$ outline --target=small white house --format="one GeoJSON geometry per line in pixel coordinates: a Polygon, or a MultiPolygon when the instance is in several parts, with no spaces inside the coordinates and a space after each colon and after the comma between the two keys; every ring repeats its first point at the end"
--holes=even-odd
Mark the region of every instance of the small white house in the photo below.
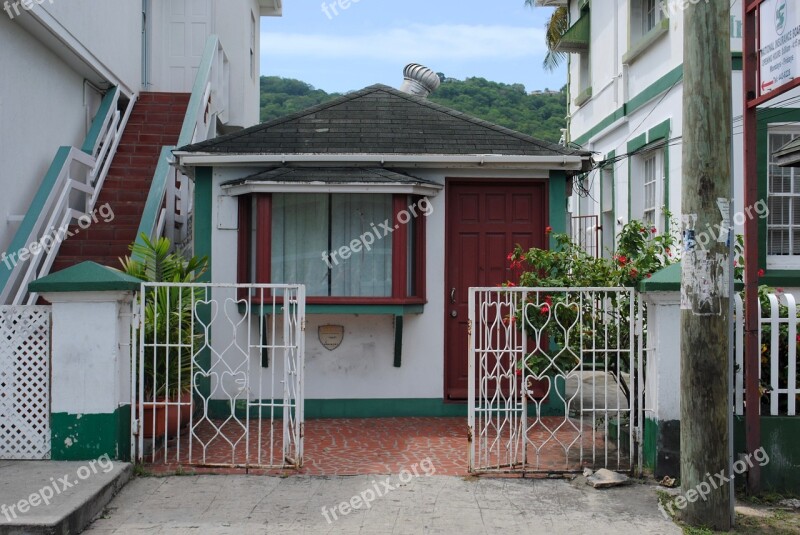
{"type": "Polygon", "coordinates": [[[307,417],[428,416],[466,414],[468,287],[498,285],[515,277],[506,257],[515,245],[548,247],[547,231],[566,232],[566,200],[573,175],[589,170],[590,154],[542,141],[433,103],[423,97],[439,84],[431,70],[407,67],[405,92],[377,84],[299,113],[174,151],[177,166],[194,178],[196,215],[195,254],[209,256],[211,283],[302,283],[307,293],[305,408],[307,417]],[[340,332],[339,346],[323,342],[329,329],[340,332]]]}

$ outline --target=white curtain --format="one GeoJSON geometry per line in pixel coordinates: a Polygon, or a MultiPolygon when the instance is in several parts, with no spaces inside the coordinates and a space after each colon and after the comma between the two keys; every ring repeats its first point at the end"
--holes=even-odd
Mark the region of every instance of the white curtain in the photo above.
{"type": "Polygon", "coordinates": [[[365,297],[390,297],[392,293],[392,235],[384,236],[380,224],[392,225],[392,196],[387,194],[273,194],[272,239],[272,281],[276,283],[306,283],[308,296],[365,297]],[[328,265],[323,258],[323,252],[333,253],[345,245],[352,254],[344,260],[338,252],[331,260],[330,274],[328,265]],[[358,253],[349,248],[352,240],[358,240],[363,246],[358,253]],[[372,242],[368,251],[363,242],[372,242]]]}
{"type": "Polygon", "coordinates": [[[331,289],[334,296],[390,297],[392,293],[392,235],[383,236],[384,232],[381,228],[381,223],[392,226],[392,196],[387,194],[333,194],[332,199],[332,215],[331,236],[332,250],[336,250],[343,246],[349,246],[355,240],[362,244],[361,250],[353,253],[347,260],[340,260],[338,265],[334,264],[332,268],[331,289]],[[363,244],[371,242],[369,251],[363,244]]]}
{"type": "Polygon", "coordinates": [[[274,194],[272,198],[273,213],[272,218],[272,282],[294,284],[301,283],[307,285],[307,296],[328,296],[328,267],[322,256],[323,252],[328,250],[328,226],[329,194],[274,194]]]}

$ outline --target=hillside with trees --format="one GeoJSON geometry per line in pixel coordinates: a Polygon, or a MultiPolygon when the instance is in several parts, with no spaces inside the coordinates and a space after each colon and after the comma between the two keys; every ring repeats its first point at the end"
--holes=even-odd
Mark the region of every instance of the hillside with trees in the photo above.
{"type": "MultiPolygon", "coordinates": [[[[541,139],[556,142],[561,138],[561,129],[565,127],[566,99],[564,88],[557,92],[548,90],[530,95],[522,84],[509,84],[499,83],[476,77],[463,80],[452,79],[440,74],[443,82],[440,88],[429,97],[431,101],[541,139]]],[[[340,93],[328,93],[299,80],[277,77],[261,77],[261,121],[269,121],[339,97],[340,93]]]]}

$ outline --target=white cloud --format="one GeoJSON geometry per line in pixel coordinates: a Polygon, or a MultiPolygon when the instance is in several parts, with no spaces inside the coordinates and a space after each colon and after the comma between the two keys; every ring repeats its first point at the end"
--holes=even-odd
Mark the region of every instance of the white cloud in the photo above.
{"type": "Polygon", "coordinates": [[[316,59],[333,58],[341,59],[348,58],[406,61],[409,57],[418,61],[494,59],[504,60],[540,56],[545,53],[544,34],[542,29],[502,25],[434,25],[412,24],[407,27],[356,35],[333,35],[265,32],[262,36],[262,54],[273,56],[312,57],[316,59]]]}

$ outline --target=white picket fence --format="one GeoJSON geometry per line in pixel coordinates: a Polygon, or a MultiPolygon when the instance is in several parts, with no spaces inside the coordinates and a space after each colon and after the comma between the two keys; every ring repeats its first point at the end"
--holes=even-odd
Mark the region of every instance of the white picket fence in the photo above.
{"type": "MultiPolygon", "coordinates": [[[[765,378],[763,374],[764,366],[760,366],[760,381],[768,387],[769,407],[768,415],[775,416],[781,415],[796,416],[797,398],[800,394],[797,372],[798,324],[797,301],[793,295],[786,293],[768,293],[769,308],[765,310],[759,302],[759,319],[758,333],[761,349],[759,358],[769,358],[769,372],[765,378]],[[781,329],[785,325],[787,333],[786,348],[781,352],[781,329]],[[781,372],[785,365],[787,368],[787,374],[782,378],[781,372]],[[769,339],[764,338],[764,330],[769,330],[769,339]]],[[[736,363],[735,386],[735,413],[743,416],[745,399],[744,390],[744,318],[742,297],[735,295],[735,353],[736,363]]]]}

